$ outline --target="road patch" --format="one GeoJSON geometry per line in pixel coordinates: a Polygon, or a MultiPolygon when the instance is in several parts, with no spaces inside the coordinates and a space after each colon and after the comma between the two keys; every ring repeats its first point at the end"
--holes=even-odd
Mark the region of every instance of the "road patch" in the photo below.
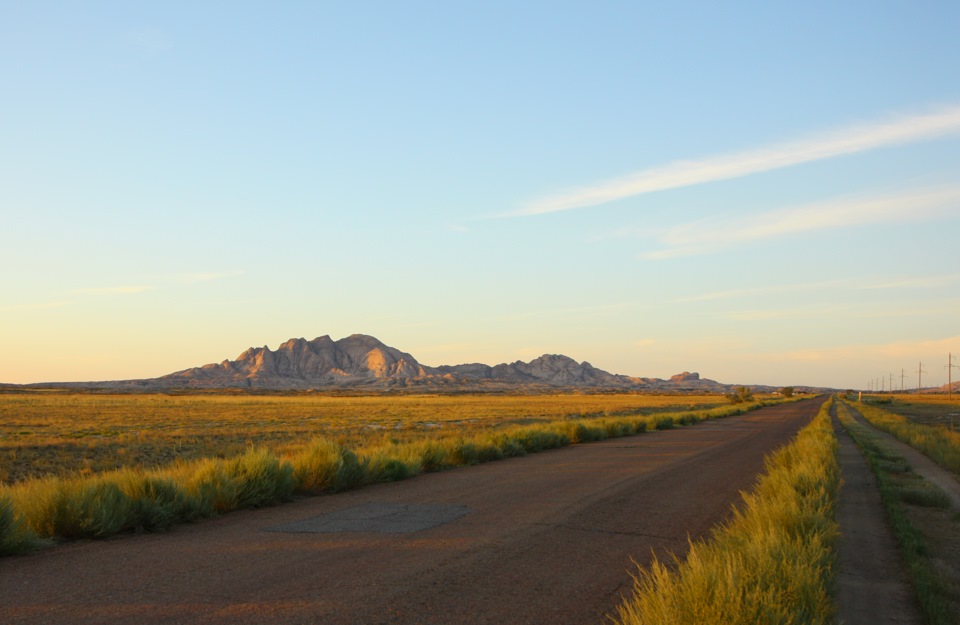
{"type": "Polygon", "coordinates": [[[372,532],[379,533],[411,533],[421,531],[449,523],[461,518],[471,511],[467,506],[457,505],[371,503],[361,505],[290,523],[269,528],[265,531],[297,533],[372,532]]]}

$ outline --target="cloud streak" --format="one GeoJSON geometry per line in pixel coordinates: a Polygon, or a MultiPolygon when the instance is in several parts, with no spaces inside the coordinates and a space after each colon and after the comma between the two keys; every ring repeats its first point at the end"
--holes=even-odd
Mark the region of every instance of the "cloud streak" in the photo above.
{"type": "Polygon", "coordinates": [[[755,149],[692,160],[677,161],[663,166],[647,169],[625,177],[567,191],[530,202],[518,210],[503,216],[532,216],[598,205],[642,194],[740,177],[795,165],[897,145],[943,137],[960,132],[960,105],[929,113],[905,117],[889,121],[858,125],[804,139],[755,149]]]}
{"type": "Polygon", "coordinates": [[[643,258],[656,260],[712,253],[748,242],[775,238],[807,232],[871,224],[920,220],[956,212],[956,206],[960,199],[960,187],[920,190],[880,197],[841,200],[771,211],[762,214],[723,219],[711,218],[676,226],[663,231],[658,237],[663,249],[647,252],[643,258]]]}

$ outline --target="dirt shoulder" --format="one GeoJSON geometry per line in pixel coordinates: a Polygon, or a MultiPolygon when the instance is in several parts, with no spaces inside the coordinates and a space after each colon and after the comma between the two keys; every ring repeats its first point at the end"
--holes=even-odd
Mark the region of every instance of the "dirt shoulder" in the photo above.
{"type": "Polygon", "coordinates": [[[880,440],[883,444],[902,456],[915,472],[944,491],[948,497],[954,510],[960,510],[960,483],[954,474],[938,465],[931,459],[921,452],[891,435],[876,428],[854,409],[852,413],[854,419],[861,425],[870,429],[871,433],[880,440]]]}
{"type": "Polygon", "coordinates": [[[837,546],[838,560],[837,575],[837,620],[845,625],[873,625],[880,623],[921,624],[922,619],[892,531],[887,521],[875,476],[855,443],[841,426],[834,415],[834,428],[840,445],[838,455],[843,482],[840,490],[837,508],[837,521],[841,530],[837,546]]]}
{"type": "Polygon", "coordinates": [[[278,508],[241,512],[160,534],[122,537],[107,541],[69,545],[38,554],[0,560],[0,621],[7,623],[527,623],[599,623],[632,587],[633,560],[644,565],[653,553],[685,552],[688,536],[699,537],[727,516],[740,491],[751,488],[762,469],[764,455],[789,441],[816,413],[820,400],[778,406],[691,427],[601,442],[419,477],[332,496],[310,498],[278,508]]]}

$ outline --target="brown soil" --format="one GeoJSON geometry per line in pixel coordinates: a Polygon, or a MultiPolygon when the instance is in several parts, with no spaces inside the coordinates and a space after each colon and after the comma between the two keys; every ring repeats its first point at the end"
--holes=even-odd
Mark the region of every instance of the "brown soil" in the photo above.
{"type": "Polygon", "coordinates": [[[129,536],[107,541],[72,544],[38,554],[0,560],[0,622],[7,623],[479,623],[600,623],[632,588],[631,574],[653,554],[684,553],[689,537],[699,537],[728,516],[741,491],[751,488],[763,467],[763,456],[790,439],[818,410],[821,399],[773,407],[692,427],[607,441],[436,474],[332,496],[310,498],[277,508],[235,513],[214,520],[178,528],[168,534],[129,536]]]}

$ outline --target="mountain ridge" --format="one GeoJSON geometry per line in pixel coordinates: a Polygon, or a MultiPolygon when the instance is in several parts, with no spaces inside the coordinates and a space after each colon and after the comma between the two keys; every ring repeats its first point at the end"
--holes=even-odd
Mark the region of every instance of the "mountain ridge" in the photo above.
{"type": "MultiPolygon", "coordinates": [[[[730,391],[740,385],[725,384],[685,371],[666,379],[629,376],[611,373],[561,354],[545,354],[528,362],[520,361],[490,365],[479,363],[433,366],[422,365],[413,355],[385,344],[373,336],[354,334],[336,341],[327,334],[313,339],[291,338],[272,350],[267,345],[248,348],[234,359],[188,368],[155,378],[101,382],[45,383],[23,386],[150,392],[168,390],[334,391],[509,392],[600,391],[614,392],[717,393],[730,391]]],[[[774,391],[776,387],[749,385],[756,392],[774,391]]]]}
{"type": "Polygon", "coordinates": [[[166,387],[207,388],[318,389],[335,388],[442,388],[474,387],[478,389],[535,388],[575,388],[637,390],[665,386],[705,390],[723,390],[726,386],[687,372],[674,376],[669,380],[631,377],[600,370],[586,361],[580,362],[561,354],[545,354],[528,362],[519,361],[489,365],[479,363],[433,366],[423,365],[412,355],[390,346],[369,335],[355,334],[335,341],[328,334],[311,340],[291,338],[272,351],[268,346],[248,348],[235,359],[189,368],[143,382],[166,387]]]}

